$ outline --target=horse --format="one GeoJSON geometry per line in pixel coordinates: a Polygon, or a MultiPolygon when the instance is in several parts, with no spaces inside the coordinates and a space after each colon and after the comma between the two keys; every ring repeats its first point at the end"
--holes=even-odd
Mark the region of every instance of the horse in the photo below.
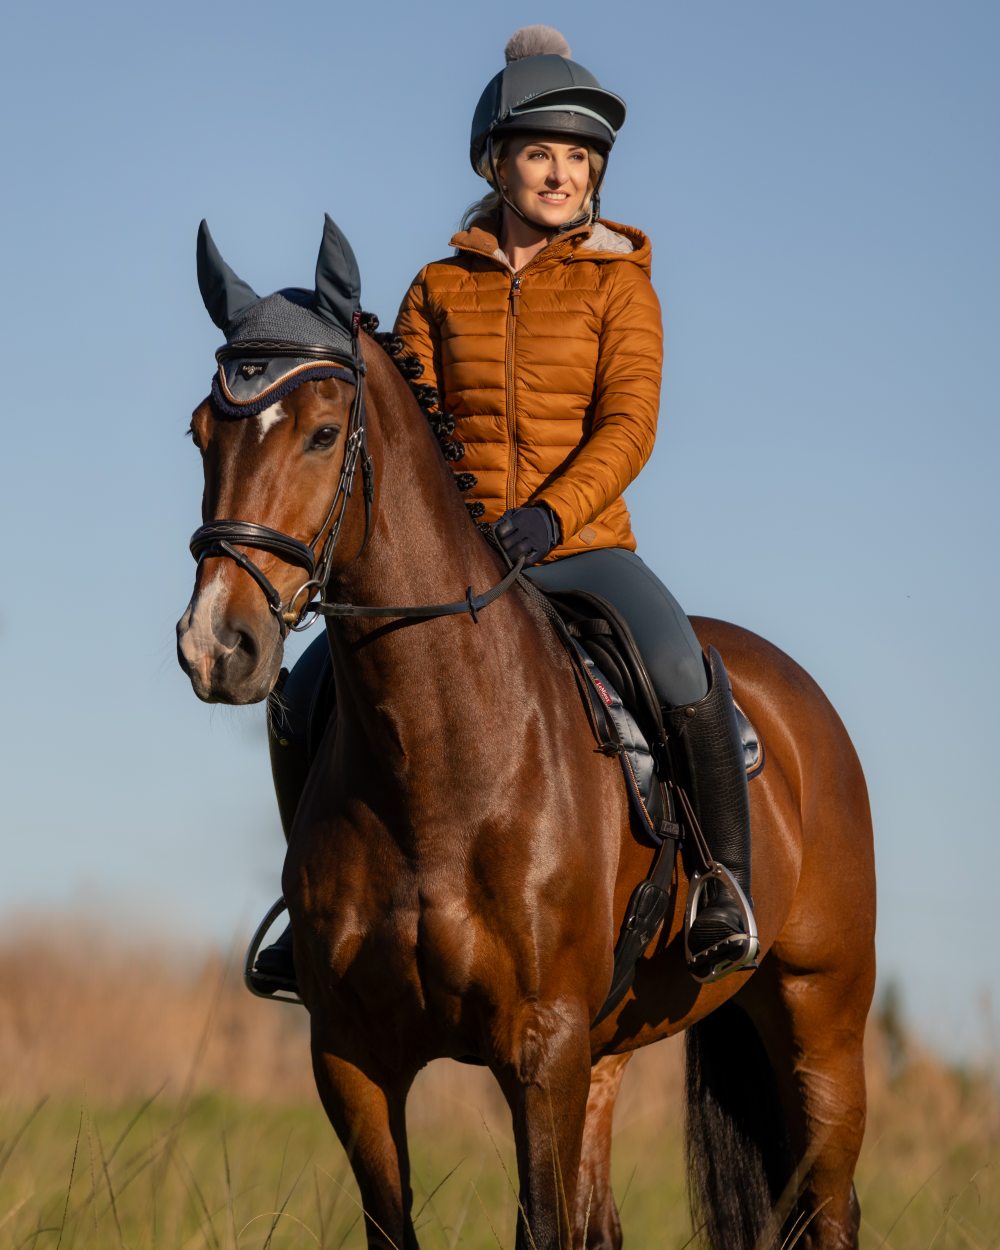
{"type": "MultiPolygon", "coordinates": [[[[340,318],[351,338],[326,377],[305,366],[278,402],[247,415],[220,405],[218,389],[195,409],[190,427],[204,470],[203,523],[191,545],[199,559],[192,598],[178,625],[178,657],[199,699],[236,705],[262,701],[276,685],[288,630],[322,599],[336,685],[337,717],[318,748],[289,836],[281,884],[292,924],[298,985],[309,1014],[313,1070],[322,1105],[349,1156],[361,1197],[368,1250],[415,1250],[404,1107],[415,1074],[436,1058],[471,1059],[489,1067],[511,1109],[519,1181],[517,1250],[619,1250],[623,1237],[610,1183],[611,1115],[633,1051],[686,1030],[687,1160],[693,1207],[713,1250],[776,1246],[790,1228],[807,1250],[857,1248],[861,1215],[852,1180],[866,1122],[863,1035],[874,986],[874,876],[871,820],[862,768],[841,720],[814,680],[776,646],[732,623],[692,617],[698,639],[722,654],[737,698],[766,744],[766,765],[751,784],[754,895],[761,951],[757,967],[704,985],[691,979],[683,956],[683,931],[690,872],[683,854],[675,866],[671,908],[622,1001],[595,1025],[612,978],[612,950],[633,888],[648,872],[651,851],[635,831],[617,761],[598,751],[569,657],[534,597],[523,592],[473,520],[412,389],[374,337],[358,328],[358,291],[342,282],[340,318]]],[[[269,377],[268,344],[254,343],[259,368],[269,377]]],[[[213,314],[225,326],[233,303],[213,314]]]]}

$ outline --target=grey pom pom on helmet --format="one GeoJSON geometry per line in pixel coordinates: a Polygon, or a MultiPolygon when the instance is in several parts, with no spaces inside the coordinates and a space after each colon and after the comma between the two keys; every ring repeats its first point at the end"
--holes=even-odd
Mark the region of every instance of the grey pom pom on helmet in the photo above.
{"type": "Polygon", "coordinates": [[[626,106],[622,98],[602,87],[596,78],[583,67],[569,58],[569,45],[559,32],[547,26],[530,26],[517,30],[506,46],[507,65],[490,81],[480,98],[474,114],[470,140],[470,160],[477,173],[483,173],[483,159],[491,140],[514,133],[544,134],[591,146],[607,155],[625,118],[626,106]]]}
{"type": "Polygon", "coordinates": [[[550,26],[537,24],[520,28],[510,38],[505,47],[505,59],[508,64],[514,61],[537,55],[556,55],[569,59],[571,55],[571,49],[564,36],[557,30],[550,26]]]}

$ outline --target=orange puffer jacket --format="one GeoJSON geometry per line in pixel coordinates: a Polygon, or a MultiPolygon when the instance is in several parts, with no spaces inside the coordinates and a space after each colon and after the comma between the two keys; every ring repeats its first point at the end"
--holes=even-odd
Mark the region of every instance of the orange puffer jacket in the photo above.
{"type": "Polygon", "coordinates": [[[478,225],[453,237],[457,255],[427,265],[416,277],[401,305],[395,329],[425,368],[421,381],[437,387],[466,452],[454,469],[475,473],[478,482],[466,497],[485,505],[485,520],[493,522],[508,508],[545,502],[559,518],[563,540],[547,559],[604,547],[636,548],[628,512],[621,495],[651,454],[657,422],[662,361],[662,329],[659,303],[650,281],[651,245],[642,231],[608,222],[600,222],[558,238],[515,274],[492,233],[478,225]]]}

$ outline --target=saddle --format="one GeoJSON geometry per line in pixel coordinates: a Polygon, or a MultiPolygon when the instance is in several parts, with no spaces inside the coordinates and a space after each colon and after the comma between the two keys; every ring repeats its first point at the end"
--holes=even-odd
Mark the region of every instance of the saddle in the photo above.
{"type": "MultiPolygon", "coordinates": [[[[554,608],[557,629],[573,659],[586,694],[592,727],[604,754],[618,755],[639,833],[654,845],[661,844],[658,824],[666,815],[659,777],[683,783],[683,778],[674,776],[675,763],[664,749],[666,741],[662,713],[642,656],[626,621],[608,600],[587,591],[542,592],[531,582],[531,591],[544,597],[550,617],[554,608]]],[[[739,704],[735,704],[748,781],[763,769],[764,753],[758,734],[739,704]]]]}
{"type": "Polygon", "coordinates": [[[546,592],[546,601],[555,614],[554,622],[575,665],[578,681],[587,697],[585,703],[600,750],[619,759],[638,828],[644,839],[658,846],[666,835],[660,824],[670,818],[664,787],[659,780],[667,777],[667,737],[659,704],[645,665],[627,623],[608,601],[588,591],[546,592]]]}

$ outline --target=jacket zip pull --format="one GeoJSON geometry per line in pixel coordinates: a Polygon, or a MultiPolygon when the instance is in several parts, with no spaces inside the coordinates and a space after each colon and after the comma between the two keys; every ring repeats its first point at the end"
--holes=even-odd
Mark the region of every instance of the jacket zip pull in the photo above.
{"type": "Polygon", "coordinates": [[[513,316],[517,317],[519,313],[519,297],[521,281],[520,277],[513,276],[510,294],[511,307],[513,316]]]}

